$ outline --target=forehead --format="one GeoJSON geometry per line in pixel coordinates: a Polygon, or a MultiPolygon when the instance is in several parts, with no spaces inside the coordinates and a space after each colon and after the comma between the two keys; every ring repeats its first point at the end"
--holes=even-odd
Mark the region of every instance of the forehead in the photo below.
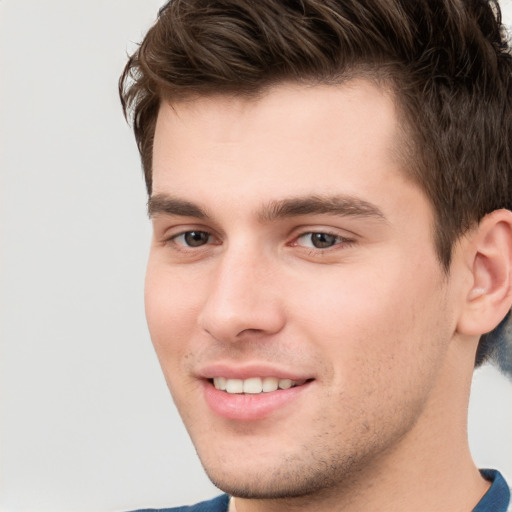
{"type": "Polygon", "coordinates": [[[322,194],[331,193],[334,185],[343,189],[338,192],[356,194],[361,187],[378,189],[391,173],[396,175],[401,169],[399,154],[400,140],[395,104],[390,91],[363,80],[355,80],[339,85],[316,85],[280,84],[252,98],[222,95],[195,98],[173,104],[163,103],[160,109],[155,132],[153,162],[153,194],[174,192],[197,195],[201,189],[228,186],[247,198],[257,191],[268,199],[280,199],[276,196],[307,193],[322,194]]]}

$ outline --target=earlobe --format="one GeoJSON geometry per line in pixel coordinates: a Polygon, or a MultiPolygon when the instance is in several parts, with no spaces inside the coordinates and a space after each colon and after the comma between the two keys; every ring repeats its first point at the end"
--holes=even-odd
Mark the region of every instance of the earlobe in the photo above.
{"type": "Polygon", "coordinates": [[[469,335],[481,335],[494,329],[504,317],[510,309],[512,304],[512,212],[504,209],[493,212],[484,217],[472,234],[466,248],[470,262],[471,274],[471,288],[467,291],[463,310],[458,322],[457,331],[469,335]]]}

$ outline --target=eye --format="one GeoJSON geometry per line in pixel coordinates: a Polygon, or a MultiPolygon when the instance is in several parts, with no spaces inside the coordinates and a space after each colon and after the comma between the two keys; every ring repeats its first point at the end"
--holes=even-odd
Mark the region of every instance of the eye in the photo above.
{"type": "Polygon", "coordinates": [[[199,247],[205,245],[210,242],[211,236],[208,232],[204,231],[187,231],[173,237],[172,240],[179,244],[184,245],[190,247],[199,247]]]}
{"type": "Polygon", "coordinates": [[[310,248],[322,249],[326,249],[345,241],[344,237],[323,232],[310,232],[302,235],[297,238],[297,245],[310,248]]]}

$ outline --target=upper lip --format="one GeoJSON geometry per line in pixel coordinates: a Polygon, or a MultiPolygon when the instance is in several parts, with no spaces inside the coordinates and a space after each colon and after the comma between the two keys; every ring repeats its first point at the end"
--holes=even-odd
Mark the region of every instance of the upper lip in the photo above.
{"type": "Polygon", "coordinates": [[[212,379],[215,377],[224,377],[230,379],[245,379],[257,377],[263,378],[268,377],[273,377],[281,379],[289,379],[294,381],[307,380],[312,379],[312,375],[280,367],[276,365],[265,363],[236,363],[213,363],[202,366],[197,372],[198,377],[205,379],[212,379]]]}

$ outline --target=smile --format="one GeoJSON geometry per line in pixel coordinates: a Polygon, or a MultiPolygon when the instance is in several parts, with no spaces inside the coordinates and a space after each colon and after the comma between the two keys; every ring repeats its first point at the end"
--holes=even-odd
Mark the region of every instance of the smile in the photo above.
{"type": "Polygon", "coordinates": [[[246,379],[236,379],[221,377],[213,377],[213,386],[218,390],[224,391],[231,394],[257,394],[277,391],[278,389],[283,390],[289,389],[293,387],[303,385],[306,381],[304,380],[296,381],[289,379],[280,379],[276,377],[266,377],[264,378],[254,377],[246,379]]]}
{"type": "Polygon", "coordinates": [[[277,414],[283,414],[287,407],[294,403],[296,407],[302,402],[296,402],[309,394],[315,379],[295,379],[272,377],[256,377],[244,378],[216,377],[202,379],[204,396],[206,403],[214,414],[228,420],[241,421],[258,421],[277,414]]]}

